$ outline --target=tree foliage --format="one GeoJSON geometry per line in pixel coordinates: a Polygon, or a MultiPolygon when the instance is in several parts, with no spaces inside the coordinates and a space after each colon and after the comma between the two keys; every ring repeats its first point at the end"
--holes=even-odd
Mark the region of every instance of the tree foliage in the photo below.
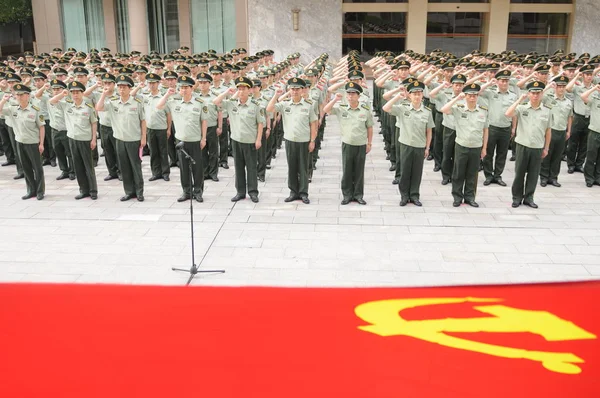
{"type": "Polygon", "coordinates": [[[20,23],[24,22],[32,16],[32,11],[31,0],[0,0],[0,24],[15,23],[20,23]]]}

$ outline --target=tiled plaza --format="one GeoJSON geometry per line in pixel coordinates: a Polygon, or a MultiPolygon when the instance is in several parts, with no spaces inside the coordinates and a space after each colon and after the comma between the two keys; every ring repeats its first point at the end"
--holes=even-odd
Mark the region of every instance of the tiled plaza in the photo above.
{"type": "MultiPolygon", "coordinates": [[[[279,151],[265,183],[259,183],[260,203],[254,204],[248,199],[234,204],[229,199],[235,194],[233,169],[219,169],[220,182],[205,181],[204,204],[194,202],[196,259],[202,269],[223,268],[227,273],[198,275],[191,284],[198,285],[349,286],[410,286],[578,280],[600,278],[600,187],[586,188],[581,173],[567,174],[565,162],[559,180],[563,187],[538,187],[535,198],[540,208],[536,210],[527,207],[511,208],[510,186],[515,162],[508,162],[504,177],[509,187],[483,186],[480,174],[477,198],[480,208],[452,207],[451,185],[442,186],[440,174],[432,172],[433,162],[426,162],[421,191],[422,209],[411,205],[399,208],[400,197],[383,150],[383,143],[376,127],[372,153],[367,156],[365,198],[369,205],[340,205],[341,145],[338,123],[329,116],[320,160],[309,191],[311,204],[283,203],[289,192],[286,181],[287,169],[284,150],[279,151]]],[[[60,169],[46,166],[46,198],[42,201],[20,199],[25,193],[25,180],[13,180],[15,166],[0,168],[0,281],[150,284],[178,285],[186,283],[188,274],[170,271],[173,266],[190,267],[189,203],[176,203],[181,193],[178,169],[171,169],[171,181],[145,182],[145,202],[119,202],[124,190],[119,180],[103,181],[107,173],[103,157],[96,169],[99,186],[99,200],[73,200],[78,193],[77,181],[55,181],[60,169]]],[[[143,157],[144,179],[150,178],[149,157],[143,157]]]]}

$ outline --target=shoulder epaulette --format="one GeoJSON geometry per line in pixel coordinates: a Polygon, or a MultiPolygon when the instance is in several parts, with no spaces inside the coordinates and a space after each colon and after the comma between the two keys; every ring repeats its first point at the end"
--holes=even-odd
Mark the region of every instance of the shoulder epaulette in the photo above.
{"type": "Polygon", "coordinates": [[[348,107],[348,105],[346,104],[341,104],[338,106],[343,107],[348,107]]]}
{"type": "Polygon", "coordinates": [[[139,103],[140,103],[144,102],[139,98],[138,97],[134,98],[135,100],[136,101],[139,103]]]}
{"type": "Polygon", "coordinates": [[[68,103],[73,103],[73,100],[69,98],[68,98],[64,101],[68,103]]]}
{"type": "Polygon", "coordinates": [[[111,97],[108,99],[115,101],[113,100],[118,100],[119,98],[119,97],[115,95],[111,97]]]}
{"type": "Polygon", "coordinates": [[[93,109],[95,109],[93,105],[91,103],[87,102],[85,104],[89,107],[93,109]]]}
{"type": "Polygon", "coordinates": [[[479,105],[480,108],[487,111],[489,109],[487,107],[483,105],[479,105]]]}
{"type": "Polygon", "coordinates": [[[424,106],[425,109],[431,111],[431,108],[427,106],[424,106]]]}
{"type": "Polygon", "coordinates": [[[553,109],[551,108],[553,107],[547,104],[544,104],[542,105],[549,109],[553,109]]]}
{"type": "Polygon", "coordinates": [[[40,111],[40,108],[34,105],[32,105],[32,108],[37,111],[40,111]]]}
{"type": "Polygon", "coordinates": [[[305,100],[308,104],[312,104],[313,102],[313,101],[309,99],[305,99],[305,100]]]}
{"type": "Polygon", "coordinates": [[[201,98],[197,97],[195,97],[195,99],[197,102],[204,103],[204,102],[201,98]]]}
{"type": "Polygon", "coordinates": [[[464,104],[457,104],[457,107],[464,108],[464,104]]]}
{"type": "Polygon", "coordinates": [[[361,107],[367,110],[370,110],[370,107],[369,106],[365,104],[361,104],[361,107]]]}

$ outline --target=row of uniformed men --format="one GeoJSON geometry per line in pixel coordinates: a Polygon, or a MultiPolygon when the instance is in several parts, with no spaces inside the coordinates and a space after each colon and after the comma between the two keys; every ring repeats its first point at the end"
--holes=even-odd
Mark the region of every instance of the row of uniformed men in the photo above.
{"type": "MultiPolygon", "coordinates": [[[[400,182],[403,170],[400,152],[403,121],[399,109],[392,110],[392,105],[387,106],[383,101],[405,99],[405,86],[415,80],[409,77],[411,71],[420,78],[426,76],[423,89],[428,94],[435,121],[436,143],[433,147],[436,161],[435,172],[441,169],[444,185],[454,180],[454,173],[462,168],[461,164],[466,158],[458,155],[465,146],[464,137],[458,139],[457,120],[453,112],[442,112],[446,105],[456,99],[459,108],[464,108],[461,92],[476,82],[481,83],[481,94],[478,98],[489,124],[489,138],[486,130],[482,137],[483,150],[481,154],[486,179],[484,185],[495,183],[506,186],[501,177],[505,164],[511,137],[517,136],[516,142],[517,154],[520,146],[546,148],[549,152],[537,173],[535,167],[529,170],[528,182],[522,195],[520,185],[513,186],[513,205],[518,206],[522,200],[533,207],[538,207],[532,200],[538,173],[542,187],[548,184],[560,186],[557,180],[565,141],[570,136],[573,102],[575,103],[577,117],[577,104],[587,107],[592,116],[590,127],[570,142],[577,160],[583,150],[588,153],[584,175],[588,187],[600,184],[600,171],[597,164],[598,148],[594,113],[598,111],[593,102],[598,88],[591,83],[597,71],[593,66],[599,61],[594,59],[593,64],[584,64],[571,81],[566,75],[571,74],[569,64],[564,65],[565,71],[557,71],[552,83],[547,86],[541,81],[532,79],[546,80],[550,65],[541,65],[534,69],[535,63],[531,59],[526,64],[528,69],[537,71],[522,77],[508,68],[501,70],[498,64],[490,63],[486,73],[482,74],[459,67],[452,61],[439,63],[435,66],[428,64],[439,62],[429,59],[425,62],[407,57],[399,59],[380,57],[372,60],[371,66],[375,68],[376,86],[385,89],[376,94],[381,109],[388,112],[394,119],[386,117],[387,112],[381,112],[384,133],[390,122],[395,136],[386,137],[388,154],[392,161],[391,169],[396,171],[395,183],[400,182]],[[550,123],[547,136],[550,141],[533,143],[526,137],[528,126],[519,127],[517,115],[508,116],[510,107],[517,101],[530,101],[527,94],[519,96],[514,92],[528,83],[537,84],[531,87],[531,92],[543,91],[537,87],[545,89],[543,95],[529,94],[539,99],[535,106],[550,109],[550,118],[541,117],[537,124],[550,123]],[[588,145],[582,149],[581,140],[584,134],[588,145]],[[460,148],[455,148],[455,142],[464,141],[460,148]],[[418,65],[411,68],[410,60],[418,65]],[[583,83],[578,82],[579,77],[583,77],[583,83]],[[496,157],[495,166],[493,161],[494,153],[496,157]],[[513,83],[516,89],[510,89],[513,83]],[[570,90],[574,94],[570,99],[570,90]],[[523,132],[519,138],[519,130],[523,132]],[[399,141],[400,145],[393,147],[399,141]]],[[[461,180],[453,183],[454,205],[459,205],[464,196],[465,202],[476,205],[473,186],[463,192],[459,188],[461,180]]],[[[517,181],[522,179],[522,163],[526,158],[521,156],[521,161],[517,161],[517,181]]],[[[469,164],[468,171],[476,178],[477,173],[474,165],[469,164]]],[[[569,172],[582,171],[581,167],[569,164],[569,172]]],[[[525,111],[524,118],[538,114],[535,112],[525,111]]],[[[400,188],[406,204],[407,191],[400,188]]],[[[433,140],[426,142],[428,151],[433,140]]],[[[425,132],[421,138],[425,146],[425,132]]],[[[468,119],[463,112],[460,118],[468,119]]],[[[408,201],[416,199],[408,197],[408,201]]]]}
{"type": "MultiPolygon", "coordinates": [[[[154,97],[155,102],[150,104],[148,100],[139,98],[131,90],[134,83],[132,79],[125,75],[120,75],[117,79],[117,85],[119,92],[119,96],[110,96],[111,88],[106,87],[99,98],[95,98],[96,108],[99,112],[100,118],[104,117],[109,123],[113,124],[114,136],[108,137],[103,137],[103,142],[113,142],[119,162],[115,162],[113,157],[106,154],[107,164],[110,173],[113,162],[113,171],[118,163],[121,172],[126,195],[120,199],[127,200],[135,196],[139,200],[143,200],[143,181],[135,142],[143,146],[146,140],[146,117],[143,104],[150,105],[149,109],[165,107],[165,103],[153,106],[159,96],[157,90],[158,80],[150,73],[149,89],[144,93],[148,97],[154,97]]],[[[290,166],[290,187],[291,193],[288,200],[302,199],[305,204],[309,202],[306,178],[309,168],[303,166],[309,154],[315,146],[315,138],[311,132],[312,140],[306,139],[306,146],[311,149],[306,151],[294,149],[295,139],[305,140],[304,133],[297,133],[299,124],[295,120],[299,112],[303,117],[307,108],[311,106],[310,119],[305,126],[312,126],[319,111],[310,100],[304,100],[296,94],[300,94],[300,89],[307,83],[302,79],[295,79],[288,82],[292,92],[290,105],[304,104],[303,109],[296,107],[282,107],[279,113],[283,115],[283,124],[288,125],[286,136],[286,149],[290,166]]],[[[91,116],[87,108],[91,108],[90,103],[83,100],[83,96],[78,95],[84,93],[88,96],[94,94],[95,85],[86,90],[86,86],[80,81],[70,83],[67,90],[63,90],[65,83],[55,78],[51,84],[54,96],[49,100],[49,105],[63,111],[67,123],[66,130],[69,131],[73,122],[77,122],[90,125],[89,133],[93,135],[94,139],[90,139],[90,151],[95,148],[95,129],[91,130],[91,126],[95,121],[86,119],[91,116]]],[[[198,97],[194,98],[195,106],[190,114],[184,114],[182,106],[194,102],[184,100],[184,94],[193,93],[189,89],[194,86],[193,79],[184,76],[177,78],[180,85],[180,94],[175,102],[179,103],[163,115],[161,122],[167,118],[172,119],[176,131],[182,130],[178,136],[186,145],[196,142],[188,140],[196,137],[197,130],[194,121],[185,123],[181,120],[192,115],[192,120],[198,115],[198,121],[209,122],[211,112],[207,102],[198,97]],[[201,109],[200,114],[194,111],[201,109]]],[[[247,137],[239,140],[233,139],[235,150],[241,156],[236,156],[236,171],[238,194],[234,199],[238,200],[245,195],[245,184],[243,180],[243,171],[244,165],[255,153],[246,146],[241,146],[237,144],[247,144],[247,137]],[[240,171],[238,164],[242,166],[240,171]],[[240,194],[243,188],[244,194],[240,194]]],[[[97,195],[97,187],[91,162],[86,162],[85,168],[80,172],[76,172],[81,192],[77,199],[90,196],[95,199],[97,195]]],[[[200,167],[201,161],[196,161],[197,168],[203,172],[199,178],[193,178],[194,191],[193,195],[186,178],[187,168],[182,164],[182,185],[184,189],[184,194],[180,200],[184,200],[193,196],[201,202],[204,176],[204,170],[200,167]]],[[[43,169],[36,167],[32,177],[25,175],[28,182],[28,198],[33,194],[43,199],[43,169]]],[[[162,152],[160,167],[152,164],[153,174],[151,180],[161,178],[168,179],[168,166],[165,174],[164,152],[162,152]]],[[[13,88],[18,99],[28,98],[29,90],[27,86],[17,83],[13,88]]],[[[236,83],[239,92],[247,92],[246,87],[251,87],[255,84],[247,78],[237,78],[236,83]]],[[[248,188],[252,200],[257,201],[256,177],[249,175],[248,188]]],[[[306,73],[315,77],[323,72],[325,57],[320,61],[315,63],[316,67],[306,73]]],[[[239,99],[238,107],[231,108],[237,121],[246,102],[239,99]]],[[[211,76],[201,72],[199,81],[206,82],[211,80],[211,76]]],[[[189,147],[187,151],[193,155],[205,146],[205,138],[197,150],[191,151],[189,147]]],[[[175,89],[171,86],[164,98],[168,98],[174,93],[175,89]]],[[[41,86],[38,91],[38,97],[42,97],[45,87],[41,86]]],[[[242,128],[238,128],[236,133],[232,131],[234,138],[237,133],[243,134],[242,128]]],[[[200,83],[201,90],[206,96],[205,84],[200,83]]],[[[133,90],[145,89],[143,82],[133,90]]],[[[110,74],[106,73],[103,78],[110,82],[110,74]]],[[[114,174],[109,174],[107,179],[116,178],[114,174]]],[[[254,169],[256,169],[257,160],[253,159],[254,169]]],[[[257,113],[264,115],[264,107],[257,113]]],[[[232,119],[231,123],[234,130],[236,123],[232,119]]],[[[84,72],[80,66],[75,72],[84,72]]],[[[216,179],[216,166],[212,170],[216,179]]],[[[247,127],[243,122],[237,127],[247,127]]],[[[263,145],[255,144],[257,150],[263,145]]],[[[222,94],[230,95],[230,91],[226,91],[222,94]]],[[[40,131],[40,136],[43,144],[43,135],[40,131]]],[[[228,106],[223,107],[228,112],[228,106]]],[[[105,145],[105,151],[110,145],[105,145]]],[[[39,120],[44,119],[40,114],[39,120]]],[[[259,103],[252,99],[252,103],[259,103]]],[[[267,79],[269,76],[260,76],[267,79]]],[[[103,125],[101,120],[101,132],[103,125]]],[[[83,159],[87,159],[84,153],[83,159]]]]}

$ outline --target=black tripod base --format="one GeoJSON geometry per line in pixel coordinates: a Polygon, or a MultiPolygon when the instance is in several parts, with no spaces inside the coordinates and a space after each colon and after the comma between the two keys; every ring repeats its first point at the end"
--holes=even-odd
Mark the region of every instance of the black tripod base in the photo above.
{"type": "Polygon", "coordinates": [[[186,284],[188,286],[193,279],[196,274],[201,273],[225,273],[225,270],[199,270],[197,266],[194,264],[190,269],[174,268],[171,269],[174,271],[189,272],[190,276],[186,284]]]}

